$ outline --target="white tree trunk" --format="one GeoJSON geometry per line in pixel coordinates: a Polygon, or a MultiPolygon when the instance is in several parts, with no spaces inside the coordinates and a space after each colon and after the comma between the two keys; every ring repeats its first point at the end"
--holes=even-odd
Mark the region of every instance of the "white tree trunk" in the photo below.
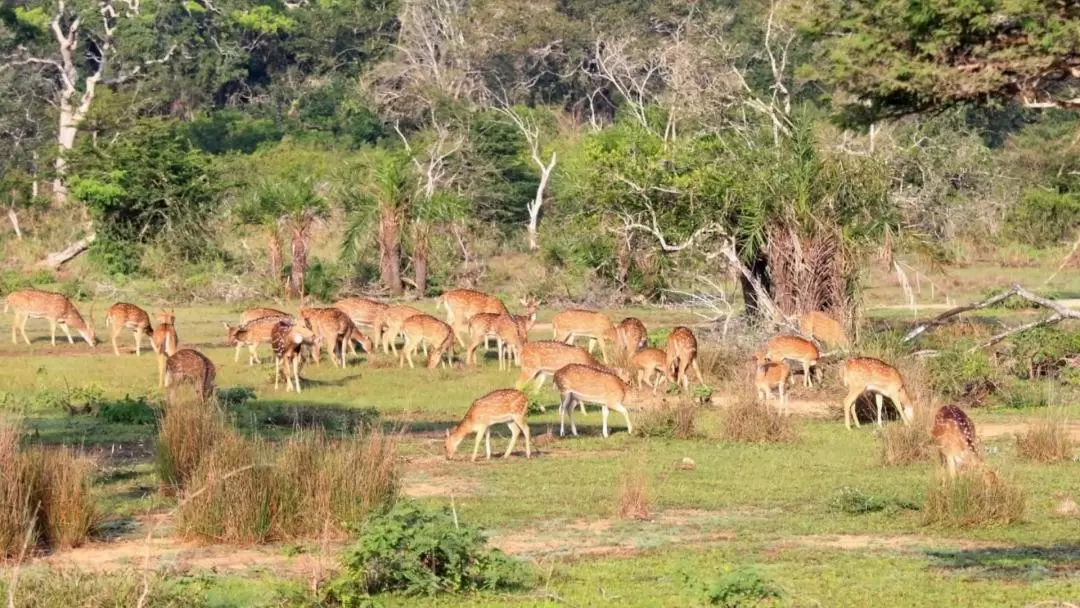
{"type": "Polygon", "coordinates": [[[14,208],[8,208],[8,217],[11,223],[18,240],[22,240],[23,236],[20,227],[18,218],[14,208]]]}
{"type": "Polygon", "coordinates": [[[538,223],[539,213],[542,207],[546,187],[556,163],[556,153],[553,152],[549,164],[545,165],[541,162],[538,154],[534,154],[534,159],[539,166],[541,173],[541,178],[537,188],[535,199],[528,207],[529,217],[529,221],[527,229],[528,233],[529,250],[535,251],[539,249],[538,240],[538,223]]]}
{"type": "Polygon", "coordinates": [[[61,251],[49,253],[39,264],[40,267],[46,268],[52,270],[57,270],[66,263],[87,250],[94,241],[96,237],[95,232],[90,234],[61,251]]]}

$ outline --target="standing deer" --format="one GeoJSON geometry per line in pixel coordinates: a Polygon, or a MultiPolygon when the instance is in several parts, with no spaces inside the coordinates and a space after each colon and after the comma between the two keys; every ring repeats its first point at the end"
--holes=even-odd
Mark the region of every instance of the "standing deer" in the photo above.
{"type": "Polygon", "coordinates": [[[231,326],[227,323],[222,322],[227,331],[227,345],[236,345],[236,361],[238,361],[241,348],[247,346],[249,350],[249,366],[261,363],[257,353],[257,346],[262,343],[271,343],[272,333],[273,328],[282,320],[292,322],[291,317],[280,317],[270,316],[252,320],[242,325],[236,326],[231,326]]]}
{"type": "Polygon", "coordinates": [[[446,321],[452,327],[455,337],[462,348],[466,347],[463,336],[469,322],[473,316],[483,313],[498,314],[509,314],[508,310],[501,300],[496,297],[472,289],[455,289],[446,292],[436,299],[436,311],[444,307],[447,315],[446,321]]]}
{"type": "Polygon", "coordinates": [[[802,363],[804,386],[808,387],[812,386],[812,369],[817,367],[820,356],[819,350],[811,341],[795,336],[776,336],[768,341],[764,350],[764,360],[771,362],[779,362],[789,359],[802,363]]]}
{"type": "Polygon", "coordinates": [[[942,463],[946,466],[950,477],[955,477],[968,458],[978,459],[978,451],[976,445],[976,435],[973,423],[963,410],[954,406],[942,406],[935,415],[932,435],[938,447],[942,463]]]}
{"type": "MultiPolygon", "coordinates": [[[[289,319],[293,317],[290,314],[273,308],[261,307],[247,309],[242,313],[239,327],[245,327],[251,323],[260,319],[289,319]]],[[[247,342],[233,339],[234,328],[225,322],[225,327],[230,333],[229,344],[236,344],[234,361],[239,361],[240,353],[242,348],[247,342]]],[[[273,325],[268,325],[263,341],[269,341],[269,328],[273,325]]],[[[251,352],[254,353],[253,347],[251,352]]]]}
{"type": "Polygon", "coordinates": [[[344,369],[346,365],[345,351],[347,343],[351,343],[355,326],[347,314],[339,309],[332,308],[300,308],[299,317],[309,329],[313,330],[319,339],[313,349],[315,363],[319,363],[322,344],[326,344],[332,361],[335,365],[339,365],[344,369]]]}
{"type": "Polygon", "coordinates": [[[632,317],[626,317],[615,326],[617,341],[617,345],[626,356],[632,356],[641,349],[646,347],[648,342],[647,330],[643,322],[639,319],[632,317]]]}
{"type": "Polygon", "coordinates": [[[182,349],[167,357],[164,363],[164,372],[161,378],[161,385],[166,391],[167,400],[172,401],[175,396],[174,392],[176,387],[183,383],[188,383],[192,385],[196,393],[203,401],[207,401],[213,393],[216,370],[212,362],[199,352],[192,349],[182,349]]]}
{"type": "Polygon", "coordinates": [[[766,404],[772,397],[774,388],[778,389],[779,395],[780,409],[782,413],[787,413],[787,406],[786,387],[790,378],[790,366],[784,361],[774,362],[766,361],[764,351],[759,350],[754,353],[756,363],[754,381],[756,391],[759,398],[766,404]]]}
{"type": "Polygon", "coordinates": [[[96,339],[93,324],[93,307],[91,307],[91,324],[87,324],[74,304],[64,295],[57,293],[32,289],[11,292],[5,299],[4,313],[8,312],[9,308],[13,311],[12,342],[17,344],[16,329],[20,332],[27,345],[31,343],[24,330],[28,319],[46,319],[50,324],[52,346],[56,345],[56,326],[60,325],[71,344],[75,344],[68,327],[76,330],[91,347],[96,347],[96,339]]]}
{"type": "Polygon", "coordinates": [[[153,331],[151,344],[158,360],[159,381],[163,386],[167,358],[175,354],[178,350],[178,338],[175,328],[175,316],[171,308],[169,311],[160,310],[156,313],[159,324],[153,331]]]}
{"type": "Polygon", "coordinates": [[[296,393],[301,393],[301,387],[299,373],[304,346],[313,346],[317,340],[315,333],[303,325],[287,319],[278,319],[271,330],[270,339],[275,357],[275,390],[279,389],[279,381],[283,370],[286,379],[287,391],[295,389],[296,393]]]}
{"type": "Polygon", "coordinates": [[[906,389],[902,375],[896,368],[880,360],[872,358],[850,358],[843,363],[840,370],[840,377],[843,384],[849,391],[843,402],[846,428],[851,429],[851,418],[854,418],[856,427],[860,426],[855,410],[856,400],[865,392],[874,392],[877,411],[877,425],[882,427],[883,396],[890,399],[904,423],[910,425],[914,415],[913,403],[906,389]]]}
{"type": "Polygon", "coordinates": [[[382,310],[377,314],[375,322],[375,338],[377,343],[382,345],[384,354],[392,353],[397,354],[396,341],[401,331],[402,324],[410,317],[414,315],[425,314],[412,306],[402,305],[392,305],[382,310]]]}
{"type": "Polygon", "coordinates": [[[387,308],[387,304],[366,298],[356,297],[350,297],[336,301],[333,306],[348,315],[356,327],[365,328],[378,336],[378,330],[376,323],[380,313],[387,308]]]}
{"type": "Polygon", "coordinates": [[[522,349],[521,360],[522,368],[515,386],[519,388],[539,377],[535,390],[542,388],[547,376],[552,375],[559,369],[569,364],[574,363],[586,365],[600,366],[599,362],[583,348],[556,341],[545,340],[526,343],[522,349]]]}
{"type": "Polygon", "coordinates": [[[133,332],[137,356],[141,356],[141,342],[144,335],[153,339],[153,330],[149,316],[146,311],[135,305],[123,302],[117,302],[107,310],[105,321],[106,327],[110,328],[111,343],[116,356],[120,356],[117,339],[120,333],[125,329],[133,332]]]}
{"type": "Polygon", "coordinates": [[[633,356],[630,362],[632,368],[637,370],[637,385],[639,389],[645,384],[651,386],[654,396],[661,381],[668,378],[665,370],[667,369],[667,355],[665,351],[657,348],[640,348],[633,356]]]}
{"type": "Polygon", "coordinates": [[[556,314],[552,319],[553,337],[557,340],[572,344],[575,338],[580,336],[589,338],[588,352],[592,353],[599,342],[603,362],[607,365],[608,359],[605,341],[618,342],[615,327],[607,316],[597,311],[578,309],[570,309],[556,314]]]}
{"type": "Polygon", "coordinates": [[[811,311],[798,316],[799,331],[804,335],[818,340],[823,343],[845,348],[849,347],[849,341],[846,333],[840,323],[826,313],[819,311],[811,311]]]}
{"type": "Polygon", "coordinates": [[[564,436],[566,411],[568,407],[572,434],[577,436],[576,426],[573,419],[574,402],[581,404],[588,402],[601,404],[602,411],[602,433],[605,438],[609,436],[608,425],[609,408],[621,412],[626,421],[628,433],[632,433],[632,425],[624,404],[628,387],[622,378],[608,370],[587,365],[571,364],[563,367],[554,373],[554,382],[561,395],[560,408],[560,436],[564,436]]]}
{"type": "Polygon", "coordinates": [[[526,420],[528,405],[528,397],[520,391],[512,389],[499,389],[486,394],[473,402],[462,421],[452,430],[447,430],[444,446],[444,453],[447,460],[451,459],[464,437],[471,433],[476,433],[476,438],[471,460],[476,461],[482,437],[486,443],[486,456],[489,461],[491,457],[490,426],[506,422],[511,431],[511,439],[503,457],[507,458],[511,454],[519,433],[524,434],[526,458],[531,458],[530,432],[526,420]]]}
{"type": "Polygon", "coordinates": [[[466,364],[476,365],[476,351],[481,343],[486,343],[488,338],[493,335],[497,341],[498,358],[500,371],[507,369],[511,358],[520,368],[521,364],[521,351],[527,338],[527,323],[518,321],[513,315],[507,315],[487,313],[480,313],[472,317],[468,324],[469,332],[472,338],[466,357],[466,364]]]}
{"type": "Polygon", "coordinates": [[[448,363],[452,365],[454,334],[450,325],[430,315],[424,314],[410,316],[401,326],[401,330],[405,337],[405,342],[399,358],[399,366],[403,368],[406,358],[410,368],[414,368],[412,356],[422,341],[432,345],[427,361],[427,368],[431,369],[437,367],[442,361],[444,352],[448,363]]]}
{"type": "Polygon", "coordinates": [[[667,376],[678,385],[681,385],[684,391],[688,392],[690,383],[688,371],[692,366],[700,384],[705,384],[697,360],[698,345],[696,338],[689,328],[682,326],[677,326],[670,332],[666,346],[666,364],[665,368],[667,376]]]}

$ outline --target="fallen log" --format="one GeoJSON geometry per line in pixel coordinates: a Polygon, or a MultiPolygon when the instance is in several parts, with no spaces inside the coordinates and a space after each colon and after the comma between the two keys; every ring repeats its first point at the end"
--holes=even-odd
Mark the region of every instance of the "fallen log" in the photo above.
{"type": "Polygon", "coordinates": [[[68,262],[86,251],[96,238],[95,232],[90,234],[70,245],[66,248],[60,251],[49,253],[37,266],[53,270],[57,270],[68,262]]]}

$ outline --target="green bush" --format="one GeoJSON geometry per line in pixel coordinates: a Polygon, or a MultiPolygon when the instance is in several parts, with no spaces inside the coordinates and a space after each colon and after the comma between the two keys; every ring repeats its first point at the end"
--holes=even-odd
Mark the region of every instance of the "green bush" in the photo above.
{"type": "Polygon", "coordinates": [[[857,515],[882,511],[888,506],[886,500],[868,494],[856,488],[844,487],[837,491],[828,503],[831,510],[849,514],[857,515]]]}
{"type": "Polygon", "coordinates": [[[319,260],[315,260],[307,269],[304,280],[305,292],[310,297],[326,302],[335,301],[343,283],[343,278],[337,265],[319,260]]]}
{"type": "Polygon", "coordinates": [[[153,425],[156,421],[156,413],[143,395],[135,398],[125,395],[122,399],[101,405],[97,412],[98,417],[109,423],[118,424],[143,425],[153,425]]]}
{"type": "Polygon", "coordinates": [[[219,407],[226,410],[235,409],[245,406],[248,402],[256,399],[256,394],[253,388],[247,387],[227,387],[216,389],[216,396],[219,407]]]}
{"type": "Polygon", "coordinates": [[[981,349],[969,353],[963,345],[951,348],[928,360],[928,370],[932,388],[948,400],[962,400],[973,405],[980,405],[997,389],[996,370],[990,361],[987,353],[981,349]]]}
{"type": "Polygon", "coordinates": [[[706,589],[706,594],[709,604],[726,608],[739,608],[749,606],[769,605],[782,598],[783,594],[779,588],[753,568],[747,567],[740,567],[726,572],[706,589]]]}
{"type": "Polygon", "coordinates": [[[370,595],[385,592],[403,592],[409,595],[430,595],[477,590],[511,590],[526,587],[531,575],[526,566],[489,547],[483,534],[475,527],[459,524],[449,509],[432,510],[410,501],[399,501],[389,512],[369,518],[359,530],[359,539],[344,553],[341,573],[328,585],[327,599],[334,604],[347,607],[365,605],[370,595]]]}
{"type": "Polygon", "coordinates": [[[1017,361],[1019,369],[1013,370],[1016,374],[1029,379],[1054,373],[1063,364],[1066,357],[1080,352],[1080,333],[1065,331],[1057,327],[1044,326],[1032,329],[1016,335],[1012,340],[1013,354],[1017,361]]]}
{"type": "Polygon", "coordinates": [[[1024,192],[1019,200],[1006,219],[1006,230],[1008,235],[1019,242],[1038,247],[1046,247],[1057,243],[1073,235],[1080,222],[1080,195],[1070,192],[1060,192],[1047,190],[1040,188],[1033,188],[1024,192]]]}

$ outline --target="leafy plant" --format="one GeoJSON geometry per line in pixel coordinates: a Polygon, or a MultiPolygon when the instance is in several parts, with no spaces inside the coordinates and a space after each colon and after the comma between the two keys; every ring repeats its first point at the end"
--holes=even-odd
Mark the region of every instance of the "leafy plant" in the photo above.
{"type": "Polygon", "coordinates": [[[402,592],[409,595],[434,595],[440,593],[479,590],[513,590],[529,585],[530,573],[526,566],[489,547],[486,539],[479,529],[458,522],[456,516],[447,509],[429,509],[411,501],[399,501],[387,512],[370,517],[358,530],[359,537],[342,558],[343,571],[328,586],[327,597],[343,607],[366,605],[366,600],[370,595],[385,592],[402,592]]]}
{"type": "Polygon", "coordinates": [[[156,415],[154,410],[147,401],[145,396],[140,396],[135,398],[125,395],[122,399],[101,405],[97,412],[98,417],[107,422],[115,424],[150,425],[156,423],[156,415]]]}
{"type": "Polygon", "coordinates": [[[844,487],[839,489],[829,501],[829,506],[832,510],[853,515],[857,515],[882,511],[887,507],[887,501],[868,494],[856,488],[844,487]]]}
{"type": "Polygon", "coordinates": [[[253,388],[242,386],[228,387],[218,388],[215,393],[219,407],[226,410],[238,408],[257,398],[253,388]]]}
{"type": "Polygon", "coordinates": [[[741,608],[749,606],[759,606],[764,603],[771,604],[773,600],[780,600],[784,595],[779,588],[753,568],[747,567],[740,567],[733,569],[729,569],[706,589],[706,595],[708,602],[712,605],[728,608],[741,608]]]}
{"type": "Polygon", "coordinates": [[[934,390],[950,400],[961,400],[973,405],[981,405],[991,393],[997,390],[996,371],[985,351],[981,350],[970,352],[962,345],[958,345],[929,360],[928,369],[931,386],[934,390]]]}

